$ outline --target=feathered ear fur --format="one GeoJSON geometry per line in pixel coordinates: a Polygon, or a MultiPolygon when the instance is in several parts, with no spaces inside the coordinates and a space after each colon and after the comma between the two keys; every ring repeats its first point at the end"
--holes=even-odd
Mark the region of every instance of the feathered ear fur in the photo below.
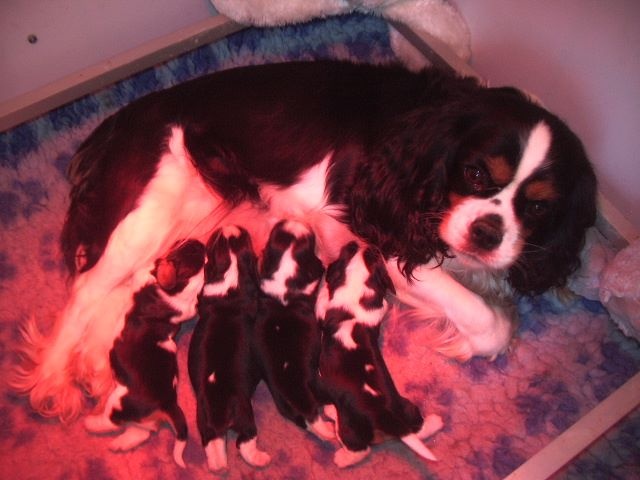
{"type": "Polygon", "coordinates": [[[263,252],[260,270],[260,276],[263,278],[271,278],[279,268],[281,259],[284,253],[289,247],[294,240],[293,234],[282,228],[284,221],[280,221],[272,230],[263,252]]]}
{"type": "Polygon", "coordinates": [[[247,277],[256,283],[258,278],[258,274],[257,259],[250,236],[247,230],[241,227],[237,227],[240,234],[237,236],[231,236],[228,241],[229,242],[229,246],[238,259],[238,268],[242,283],[246,285],[244,281],[247,277]]]}
{"type": "Polygon", "coordinates": [[[395,288],[386,268],[385,263],[380,253],[376,250],[368,246],[363,253],[363,259],[370,273],[370,278],[367,283],[369,285],[377,292],[384,293],[389,292],[394,294],[396,293],[395,288]]]}
{"type": "Polygon", "coordinates": [[[308,285],[315,281],[320,280],[324,272],[324,268],[321,261],[316,255],[316,244],[314,235],[312,233],[305,235],[295,239],[292,255],[296,262],[300,267],[295,277],[291,279],[287,282],[287,286],[296,289],[303,289],[308,285]]]}
{"type": "Polygon", "coordinates": [[[210,237],[206,246],[207,262],[205,265],[205,283],[218,283],[224,279],[224,275],[231,265],[231,259],[229,251],[228,239],[223,235],[221,229],[217,229],[210,237]]]}
{"type": "Polygon", "coordinates": [[[355,241],[351,241],[342,247],[338,258],[328,266],[326,274],[326,282],[330,298],[332,298],[336,289],[345,284],[346,278],[346,268],[350,260],[351,260],[358,250],[358,245],[355,241]]]}

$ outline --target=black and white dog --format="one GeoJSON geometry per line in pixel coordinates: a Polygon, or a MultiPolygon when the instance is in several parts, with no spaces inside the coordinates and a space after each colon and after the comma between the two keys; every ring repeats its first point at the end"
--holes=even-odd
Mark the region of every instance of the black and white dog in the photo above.
{"type": "Polygon", "coordinates": [[[127,313],[121,332],[114,342],[109,356],[116,386],[109,396],[102,414],[85,417],[85,427],[93,433],[104,433],[118,431],[125,427],[125,431],[111,442],[110,449],[118,451],[129,450],[144,442],[157,427],[158,421],[163,417],[168,417],[177,434],[173,454],[176,464],[185,467],[182,455],[187,439],[187,423],[183,412],[178,403],[177,388],[178,367],[176,354],[177,348],[174,338],[183,322],[194,316],[197,298],[203,284],[204,247],[198,240],[187,240],[177,244],[166,256],[157,260],[155,268],[150,274],[149,283],[134,295],[133,308],[127,313]]]}
{"type": "Polygon", "coordinates": [[[324,267],[315,252],[316,245],[314,233],[302,223],[284,219],[276,224],[270,235],[262,256],[260,272],[262,293],[254,338],[255,349],[266,382],[279,412],[286,418],[326,440],[334,438],[334,432],[331,424],[322,420],[320,413],[320,404],[317,397],[318,361],[320,350],[320,331],[315,314],[316,299],[320,282],[324,273],[324,267]]]}
{"type": "Polygon", "coordinates": [[[139,99],[104,121],[82,145],[71,162],[71,199],[62,236],[62,249],[74,279],[72,293],[51,334],[41,341],[34,325],[25,327],[28,358],[14,385],[29,394],[32,406],[43,414],[69,419],[78,414],[83,406],[82,384],[96,398],[103,398],[112,376],[106,361],[124,305],[142,285],[140,276],[178,239],[189,237],[205,241],[216,228],[230,223],[244,226],[252,237],[256,251],[262,251],[274,219],[298,219],[310,225],[316,235],[320,257],[326,265],[337,258],[340,247],[355,238],[382,251],[399,300],[412,305],[422,317],[446,318],[456,341],[447,338],[448,355],[466,359],[473,355],[494,356],[507,349],[514,329],[509,307],[512,292],[537,293],[565,284],[568,275],[577,268],[585,231],[596,219],[596,179],[580,141],[561,120],[511,88],[485,88],[473,80],[430,69],[415,74],[396,66],[374,66],[325,61],[264,65],[218,72],[139,99]]]}
{"type": "Polygon", "coordinates": [[[251,341],[257,312],[259,285],[256,256],[247,230],[233,226],[227,226],[214,232],[206,245],[207,259],[205,267],[205,282],[198,304],[199,318],[191,339],[188,360],[190,378],[196,395],[197,405],[197,425],[206,454],[209,470],[219,471],[227,468],[226,437],[228,430],[233,429],[238,435],[236,443],[242,458],[252,466],[264,466],[270,462],[270,455],[257,449],[257,430],[251,400],[260,379],[260,372],[252,353],[251,341]]]}
{"type": "Polygon", "coordinates": [[[319,363],[321,388],[332,406],[329,410],[337,423],[337,435],[342,447],[335,453],[334,460],[340,468],[355,464],[367,456],[376,431],[399,438],[421,457],[436,461],[436,456],[420,441],[441,428],[442,422],[439,416],[431,415],[424,419],[418,407],[398,392],[382,356],[379,346],[380,325],[388,307],[386,295],[393,292],[394,288],[381,255],[370,247],[359,247],[356,242],[350,242],[341,249],[340,257],[328,267],[325,283],[318,299],[317,310],[322,327],[322,344],[319,363]]]}

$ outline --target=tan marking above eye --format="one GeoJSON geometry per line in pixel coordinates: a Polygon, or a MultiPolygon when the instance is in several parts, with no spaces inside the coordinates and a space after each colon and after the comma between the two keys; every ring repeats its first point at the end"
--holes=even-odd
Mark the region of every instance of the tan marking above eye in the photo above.
{"type": "Polygon", "coordinates": [[[513,178],[515,173],[512,167],[511,167],[504,156],[494,156],[486,158],[486,166],[495,184],[501,186],[508,184],[513,178]]]}
{"type": "Polygon", "coordinates": [[[545,180],[540,180],[529,183],[525,188],[525,195],[528,200],[538,201],[542,200],[549,201],[557,199],[559,197],[559,193],[551,181],[545,180]]]}

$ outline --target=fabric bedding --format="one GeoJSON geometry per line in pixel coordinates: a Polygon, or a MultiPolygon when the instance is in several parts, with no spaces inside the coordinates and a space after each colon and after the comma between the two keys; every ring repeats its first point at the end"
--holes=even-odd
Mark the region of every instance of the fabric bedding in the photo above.
{"type": "MultiPolygon", "coordinates": [[[[279,417],[263,383],[254,398],[260,444],[273,458],[271,465],[261,470],[248,467],[237,455],[233,434],[228,441],[230,471],[224,478],[287,479],[325,478],[498,479],[509,474],[640,370],[640,346],[619,331],[601,304],[578,297],[561,300],[552,294],[532,298],[521,298],[518,303],[521,320],[512,350],[491,361],[479,357],[463,363],[443,357],[429,347],[430,328],[422,321],[390,316],[383,327],[383,352],[400,391],[423,408],[423,414],[436,413],[444,418],[444,429],[426,441],[440,462],[423,462],[398,441],[390,440],[375,446],[366,462],[341,471],[331,461],[336,444],[322,442],[279,417]]],[[[92,94],[0,135],[0,360],[5,379],[14,361],[20,323],[33,314],[44,332],[65,302],[69,284],[57,244],[70,192],[64,172],[75,149],[103,118],[135,98],[206,73],[236,66],[289,60],[331,58],[380,63],[394,61],[387,24],[380,18],[356,14],[279,28],[244,30],[92,94]]],[[[30,410],[27,399],[12,392],[3,381],[0,385],[0,477],[5,478],[36,479],[210,478],[195,424],[195,402],[186,373],[186,351],[195,320],[185,323],[178,340],[181,375],[178,393],[189,422],[190,434],[185,454],[187,469],[181,470],[171,459],[174,433],[166,426],[133,452],[113,453],[107,449],[108,438],[87,434],[80,420],[64,426],[56,420],[41,418],[30,410]]],[[[640,414],[636,411],[556,475],[560,478],[640,478],[640,414]]]]}

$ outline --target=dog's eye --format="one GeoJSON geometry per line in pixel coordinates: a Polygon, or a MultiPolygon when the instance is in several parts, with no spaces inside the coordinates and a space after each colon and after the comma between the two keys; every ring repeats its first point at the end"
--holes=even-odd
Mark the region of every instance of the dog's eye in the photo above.
{"type": "Polygon", "coordinates": [[[476,193],[480,193],[485,191],[488,189],[490,182],[490,178],[486,171],[480,167],[468,165],[464,167],[464,175],[465,181],[472,189],[476,193]]]}
{"type": "Polygon", "coordinates": [[[543,201],[532,201],[527,204],[526,209],[526,214],[531,217],[538,218],[546,214],[549,209],[549,207],[547,203],[543,201]]]}

